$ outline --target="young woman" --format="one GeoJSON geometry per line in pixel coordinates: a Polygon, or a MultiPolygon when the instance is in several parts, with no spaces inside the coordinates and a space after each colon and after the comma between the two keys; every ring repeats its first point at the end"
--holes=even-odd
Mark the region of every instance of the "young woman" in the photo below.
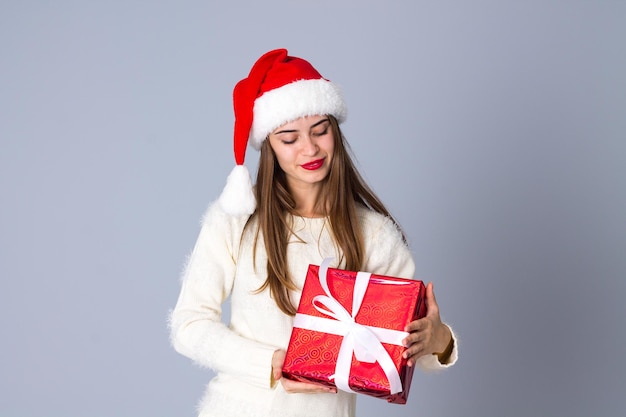
{"type": "MultiPolygon", "coordinates": [[[[339,124],[346,118],[346,108],[338,87],[321,76],[308,61],[288,55],[285,49],[269,51],[255,63],[248,77],[239,82],[234,90],[235,126],[235,167],[220,198],[207,209],[197,242],[184,272],[181,291],[170,322],[172,342],[178,352],[215,371],[200,407],[200,417],[287,416],[355,416],[355,394],[281,378],[281,370],[308,264],[320,264],[324,258],[334,257],[333,267],[393,276],[413,278],[414,263],[402,232],[387,210],[362,179],[351,160],[339,124]],[[255,187],[243,162],[248,143],[261,152],[255,187]],[[227,327],[221,320],[222,305],[228,297],[231,302],[231,320],[227,327]]],[[[440,369],[453,365],[457,357],[457,344],[451,329],[441,321],[431,283],[427,287],[428,316],[409,324],[404,342],[409,365],[430,369],[440,369]]]]}

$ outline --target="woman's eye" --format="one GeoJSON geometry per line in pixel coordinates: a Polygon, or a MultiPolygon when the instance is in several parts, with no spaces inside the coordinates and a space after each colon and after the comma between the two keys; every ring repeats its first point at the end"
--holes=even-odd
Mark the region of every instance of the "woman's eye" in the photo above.
{"type": "Polygon", "coordinates": [[[282,142],[284,144],[289,145],[295,143],[296,139],[283,139],[282,142]]]}
{"type": "Polygon", "coordinates": [[[320,131],[314,132],[313,133],[314,136],[322,136],[328,133],[328,127],[320,131]]]}

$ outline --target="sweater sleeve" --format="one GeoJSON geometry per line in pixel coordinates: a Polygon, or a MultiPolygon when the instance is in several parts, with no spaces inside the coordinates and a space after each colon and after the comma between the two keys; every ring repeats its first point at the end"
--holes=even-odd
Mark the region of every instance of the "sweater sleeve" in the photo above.
{"type": "Polygon", "coordinates": [[[412,279],[415,272],[415,266],[414,261],[409,249],[402,236],[401,232],[392,220],[379,214],[363,209],[360,214],[366,249],[366,258],[365,270],[377,274],[412,279]]]}
{"type": "MultiPolygon", "coordinates": [[[[367,271],[383,275],[407,278],[414,278],[415,268],[413,257],[408,246],[405,242],[400,231],[392,220],[378,215],[367,215],[363,217],[367,252],[367,271]]],[[[445,369],[455,364],[458,357],[458,343],[457,338],[450,325],[445,324],[450,328],[453,340],[453,349],[446,364],[439,363],[437,355],[424,355],[417,361],[417,365],[424,371],[435,371],[445,369]]]]}
{"type": "Polygon", "coordinates": [[[180,295],[170,318],[171,341],[176,350],[199,364],[244,380],[256,386],[269,387],[270,381],[272,355],[276,348],[241,336],[230,329],[222,322],[222,305],[232,290],[236,269],[237,251],[245,219],[237,219],[222,212],[217,206],[213,205],[207,212],[198,238],[183,274],[180,295]]]}

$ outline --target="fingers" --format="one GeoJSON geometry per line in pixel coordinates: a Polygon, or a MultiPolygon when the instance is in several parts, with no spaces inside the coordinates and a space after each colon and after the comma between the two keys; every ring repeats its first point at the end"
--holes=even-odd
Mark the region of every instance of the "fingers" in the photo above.
{"type": "Polygon", "coordinates": [[[438,305],[434,293],[434,286],[431,281],[426,287],[426,299],[427,313],[425,317],[411,322],[405,327],[405,331],[409,333],[407,337],[403,339],[403,344],[406,348],[403,354],[409,366],[414,366],[417,360],[422,356],[439,352],[441,347],[447,346],[451,337],[449,333],[449,328],[441,322],[438,305]]]}
{"type": "Polygon", "coordinates": [[[439,316],[439,308],[435,297],[434,290],[434,286],[432,282],[429,282],[426,288],[426,295],[427,315],[430,316],[435,315],[439,316]]]}
{"type": "Polygon", "coordinates": [[[337,389],[333,387],[329,387],[321,385],[306,382],[294,381],[286,378],[282,378],[282,369],[286,355],[286,351],[282,349],[277,349],[272,356],[272,375],[275,381],[280,381],[285,391],[289,393],[336,393],[337,389]]]}
{"type": "Polygon", "coordinates": [[[422,345],[417,345],[407,349],[402,356],[407,360],[407,365],[410,367],[414,366],[419,358],[429,353],[425,351],[422,345]]]}
{"type": "Polygon", "coordinates": [[[403,345],[406,349],[403,354],[403,357],[408,360],[409,367],[415,364],[416,359],[423,355],[428,353],[428,347],[431,343],[433,333],[431,320],[427,318],[424,318],[419,320],[414,321],[407,326],[407,328],[410,333],[403,341],[403,345]]]}
{"type": "Polygon", "coordinates": [[[337,391],[336,387],[331,387],[305,382],[295,381],[284,378],[280,381],[285,391],[289,393],[336,393],[337,391]]]}
{"type": "Polygon", "coordinates": [[[429,282],[426,287],[426,300],[431,303],[434,302],[436,303],[434,292],[434,284],[431,282],[429,282]]]}
{"type": "Polygon", "coordinates": [[[411,331],[409,335],[403,340],[403,344],[406,348],[402,356],[408,360],[409,366],[413,366],[418,358],[424,355],[444,352],[452,337],[449,327],[440,322],[435,323],[433,318],[428,317],[412,322],[408,327],[415,330],[411,331]]]}
{"type": "Polygon", "coordinates": [[[434,334],[434,330],[442,323],[439,314],[439,310],[434,293],[432,281],[426,287],[426,293],[427,313],[425,317],[411,322],[403,329],[411,334],[405,338],[404,342],[407,347],[419,340],[417,334],[426,334],[431,336],[434,334]]]}
{"type": "Polygon", "coordinates": [[[427,328],[429,324],[428,319],[426,317],[410,322],[407,326],[406,324],[404,331],[411,333],[425,330],[427,328]]]}
{"type": "Polygon", "coordinates": [[[286,351],[281,349],[274,351],[272,359],[272,374],[275,381],[278,381],[282,376],[282,369],[286,355],[286,351]]]}
{"type": "Polygon", "coordinates": [[[409,334],[404,339],[402,344],[407,348],[403,354],[409,366],[414,366],[418,358],[424,355],[434,353],[436,348],[439,344],[437,335],[438,329],[441,325],[438,305],[435,296],[432,282],[426,286],[426,292],[425,296],[426,300],[427,312],[426,316],[420,319],[412,321],[404,328],[409,334]]]}

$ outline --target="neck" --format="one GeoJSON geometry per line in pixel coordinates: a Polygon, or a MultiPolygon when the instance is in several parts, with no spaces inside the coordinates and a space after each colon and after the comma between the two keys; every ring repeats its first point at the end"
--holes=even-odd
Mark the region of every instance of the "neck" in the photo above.
{"type": "Polygon", "coordinates": [[[295,212],[298,216],[311,218],[320,217],[325,217],[326,214],[318,204],[318,198],[320,193],[320,189],[319,185],[314,187],[308,187],[302,188],[294,187],[290,187],[290,191],[296,203],[295,212]]]}

